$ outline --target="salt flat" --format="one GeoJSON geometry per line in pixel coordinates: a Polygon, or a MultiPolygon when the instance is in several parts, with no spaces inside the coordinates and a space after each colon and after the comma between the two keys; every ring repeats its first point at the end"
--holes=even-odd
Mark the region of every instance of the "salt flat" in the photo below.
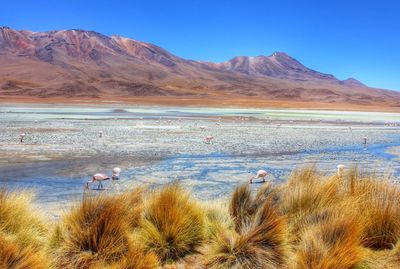
{"type": "Polygon", "coordinates": [[[212,199],[226,196],[238,183],[245,182],[250,175],[260,169],[265,169],[270,172],[269,179],[278,182],[284,180],[294,167],[315,163],[328,173],[334,172],[338,163],[349,165],[355,164],[395,178],[400,177],[400,162],[391,148],[400,146],[400,114],[390,113],[291,110],[181,108],[161,107],[125,107],[110,105],[106,107],[50,106],[18,106],[9,105],[0,107],[0,166],[0,185],[10,188],[26,188],[37,192],[37,202],[50,214],[57,215],[56,211],[72,201],[82,199],[84,182],[94,173],[109,173],[114,166],[122,167],[122,179],[114,185],[106,185],[114,191],[127,189],[139,185],[155,186],[177,179],[192,190],[199,199],[212,199]],[[204,143],[207,135],[215,137],[211,143],[204,143]],[[24,142],[19,141],[21,133],[25,133],[24,142]],[[367,137],[367,145],[363,145],[363,137],[367,137]]]}

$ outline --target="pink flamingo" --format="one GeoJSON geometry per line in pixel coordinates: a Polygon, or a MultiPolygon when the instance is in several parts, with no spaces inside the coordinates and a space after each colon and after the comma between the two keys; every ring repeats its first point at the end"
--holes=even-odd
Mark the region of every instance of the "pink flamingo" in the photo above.
{"type": "Polygon", "coordinates": [[[214,138],[215,137],[208,135],[210,136],[206,136],[205,141],[208,145],[214,138]]]}
{"type": "Polygon", "coordinates": [[[87,190],[89,187],[89,183],[99,182],[97,189],[103,189],[103,187],[102,182],[106,180],[110,180],[110,177],[104,174],[96,173],[98,174],[93,175],[91,181],[86,182],[86,186],[87,190]]]}
{"type": "Polygon", "coordinates": [[[99,182],[97,190],[98,189],[103,189],[103,187],[102,182],[108,180],[112,179],[113,180],[118,180],[121,170],[121,169],[117,167],[112,170],[112,176],[110,177],[104,174],[98,173],[92,176],[92,178],[90,181],[86,182],[86,188],[89,188],[89,183],[99,182]]]}
{"type": "Polygon", "coordinates": [[[24,141],[25,133],[21,133],[20,136],[20,143],[23,143],[24,141]]]}
{"type": "Polygon", "coordinates": [[[258,170],[256,175],[254,176],[250,176],[249,181],[250,185],[251,184],[253,183],[253,179],[257,179],[262,178],[263,182],[262,180],[263,184],[265,182],[265,178],[267,175],[267,171],[263,170],[258,170]]]}

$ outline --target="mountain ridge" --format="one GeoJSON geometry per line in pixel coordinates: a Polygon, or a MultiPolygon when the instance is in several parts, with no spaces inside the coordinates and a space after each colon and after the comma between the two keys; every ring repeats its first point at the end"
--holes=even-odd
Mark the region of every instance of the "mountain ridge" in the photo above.
{"type": "Polygon", "coordinates": [[[268,56],[238,56],[221,63],[204,62],[181,58],[156,45],[116,35],[107,36],[97,32],[78,29],[37,32],[26,30],[15,30],[8,27],[0,27],[0,96],[61,97],[79,97],[98,98],[147,96],[151,98],[157,96],[186,97],[206,98],[259,98],[270,100],[315,102],[366,105],[383,104],[396,107],[400,105],[400,93],[367,87],[353,77],[342,81],[331,75],[312,70],[284,52],[276,52],[268,56]]]}

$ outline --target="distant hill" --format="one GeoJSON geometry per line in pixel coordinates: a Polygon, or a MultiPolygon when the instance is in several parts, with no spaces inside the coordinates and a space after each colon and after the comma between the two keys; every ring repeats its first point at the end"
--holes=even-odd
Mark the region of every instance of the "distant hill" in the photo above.
{"type": "Polygon", "coordinates": [[[306,104],[338,104],[348,106],[380,106],[400,108],[400,92],[371,88],[352,78],[342,81],[331,75],[322,73],[308,68],[295,59],[282,52],[276,52],[269,56],[260,56],[254,57],[240,56],[223,63],[214,63],[189,60],[176,56],[155,45],[119,36],[106,36],[96,32],[81,30],[62,30],[43,32],[35,32],[23,30],[18,31],[7,27],[0,27],[0,97],[9,98],[27,97],[42,98],[61,98],[75,97],[99,100],[116,98],[120,100],[135,98],[142,100],[158,97],[171,98],[178,102],[177,97],[202,101],[222,99],[226,103],[240,99],[242,103],[264,100],[268,102],[300,102],[306,104]]]}

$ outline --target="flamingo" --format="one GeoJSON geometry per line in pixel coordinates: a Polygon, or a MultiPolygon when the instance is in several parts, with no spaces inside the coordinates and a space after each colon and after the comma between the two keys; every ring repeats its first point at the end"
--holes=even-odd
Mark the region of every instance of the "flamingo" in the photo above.
{"type": "Polygon", "coordinates": [[[251,176],[249,179],[249,183],[251,184],[253,183],[253,179],[257,179],[262,178],[263,180],[262,182],[264,183],[265,182],[265,178],[267,175],[267,171],[263,170],[258,170],[256,175],[255,176],[251,176]]]}
{"type": "Polygon", "coordinates": [[[93,175],[91,181],[86,182],[86,188],[89,188],[89,183],[99,182],[97,190],[98,189],[103,189],[103,187],[102,182],[106,180],[110,180],[110,177],[104,174],[98,173],[93,175]]]}
{"type": "Polygon", "coordinates": [[[25,133],[21,133],[20,136],[20,143],[21,143],[25,142],[23,141],[25,136],[25,133]]]}
{"type": "Polygon", "coordinates": [[[205,141],[208,145],[214,138],[215,137],[208,135],[210,136],[206,136],[205,141]]]}
{"type": "Polygon", "coordinates": [[[112,180],[119,180],[119,177],[121,170],[119,167],[115,167],[114,169],[113,167],[112,174],[112,180]]]}
{"type": "Polygon", "coordinates": [[[339,177],[342,177],[343,176],[344,168],[345,170],[345,165],[340,164],[338,165],[337,166],[337,173],[339,177]]]}
{"type": "Polygon", "coordinates": [[[97,190],[102,189],[103,189],[103,187],[102,182],[108,180],[117,180],[119,179],[119,175],[121,171],[121,169],[117,167],[112,170],[112,176],[110,177],[104,174],[98,173],[93,175],[91,180],[87,182],[86,183],[86,188],[89,188],[89,183],[99,182],[97,190]]]}

